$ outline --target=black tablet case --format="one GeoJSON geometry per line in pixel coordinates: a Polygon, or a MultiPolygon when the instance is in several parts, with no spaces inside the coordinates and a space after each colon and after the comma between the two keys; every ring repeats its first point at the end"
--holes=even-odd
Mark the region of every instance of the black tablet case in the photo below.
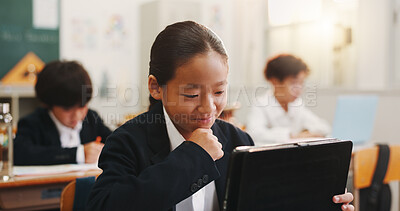
{"type": "Polygon", "coordinates": [[[343,194],[346,186],[347,179],[352,149],[352,141],[341,141],[334,139],[327,139],[307,142],[278,145],[267,147],[240,147],[234,150],[230,159],[224,206],[224,210],[266,210],[270,211],[275,210],[283,211],[290,210],[324,211],[339,210],[341,205],[333,203],[332,199],[334,195],[343,194]]]}

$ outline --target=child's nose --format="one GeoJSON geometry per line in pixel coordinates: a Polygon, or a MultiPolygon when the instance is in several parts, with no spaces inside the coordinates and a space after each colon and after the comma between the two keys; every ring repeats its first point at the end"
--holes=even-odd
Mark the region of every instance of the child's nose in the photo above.
{"type": "Polygon", "coordinates": [[[76,120],[81,120],[84,114],[84,109],[80,108],[76,109],[73,113],[73,119],[76,120]]]}
{"type": "Polygon", "coordinates": [[[204,113],[208,113],[208,114],[212,113],[212,112],[215,108],[214,100],[211,94],[202,97],[201,101],[201,105],[199,107],[199,112],[204,113]]]}

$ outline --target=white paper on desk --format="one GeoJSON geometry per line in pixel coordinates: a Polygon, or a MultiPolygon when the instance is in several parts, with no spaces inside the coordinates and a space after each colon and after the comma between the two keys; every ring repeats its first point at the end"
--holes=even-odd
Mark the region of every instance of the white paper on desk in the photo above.
{"type": "Polygon", "coordinates": [[[81,171],[94,170],[99,169],[96,163],[94,164],[71,164],[57,165],[35,166],[14,166],[13,172],[15,176],[34,175],[42,175],[57,174],[70,172],[81,171]]]}

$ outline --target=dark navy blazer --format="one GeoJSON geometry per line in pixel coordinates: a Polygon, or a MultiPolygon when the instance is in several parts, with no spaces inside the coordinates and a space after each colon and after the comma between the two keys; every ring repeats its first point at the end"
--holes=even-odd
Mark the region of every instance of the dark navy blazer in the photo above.
{"type": "MultiPolygon", "coordinates": [[[[61,145],[60,136],[55,124],[49,115],[49,110],[42,108],[38,108],[31,114],[21,119],[18,123],[18,127],[16,137],[14,141],[14,165],[40,165],[59,164],[76,163],[76,155],[77,147],[71,148],[62,148],[61,145]]],[[[89,109],[87,115],[83,121],[82,129],[80,133],[81,145],[96,140],[97,135],[103,138],[102,139],[103,143],[111,132],[109,128],[105,126],[99,115],[94,111],[89,109]]]]}
{"type": "Polygon", "coordinates": [[[108,138],[99,160],[99,167],[104,171],[98,178],[89,197],[87,210],[175,210],[175,205],[212,181],[215,181],[216,189],[220,207],[221,207],[224,196],[229,158],[232,151],[236,146],[245,145],[253,145],[253,141],[248,134],[228,123],[217,119],[211,129],[222,145],[224,156],[215,162],[205,150],[193,142],[185,141],[174,150],[170,152],[170,142],[167,132],[163,111],[162,104],[158,103],[149,111],[129,121],[112,133],[108,138]]]}

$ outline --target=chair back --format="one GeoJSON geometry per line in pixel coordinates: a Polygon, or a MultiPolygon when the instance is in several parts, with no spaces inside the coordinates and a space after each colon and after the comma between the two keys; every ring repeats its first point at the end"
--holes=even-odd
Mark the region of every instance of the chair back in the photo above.
{"type": "Polygon", "coordinates": [[[356,210],[368,211],[371,210],[378,210],[382,211],[386,210],[390,210],[391,196],[390,188],[388,184],[393,181],[400,181],[400,171],[398,170],[400,167],[400,146],[392,146],[382,145],[380,146],[376,146],[358,151],[353,154],[353,182],[355,197],[355,205],[356,210]]]}
{"type": "Polygon", "coordinates": [[[72,211],[73,209],[73,205],[75,194],[76,181],[74,180],[75,181],[71,181],[63,190],[61,194],[60,203],[60,211],[72,211]]]}
{"type": "MultiPolygon", "coordinates": [[[[377,145],[373,147],[369,148],[358,151],[353,153],[353,160],[354,188],[358,189],[370,187],[375,170],[377,163],[379,150],[377,145]]],[[[400,146],[394,145],[390,145],[390,155],[387,172],[383,182],[386,184],[392,181],[400,181],[400,146]]]]}
{"type": "Polygon", "coordinates": [[[95,181],[95,177],[93,176],[91,177],[77,178],[76,180],[71,182],[66,186],[62,192],[60,202],[60,211],[84,211],[90,192],[95,181]]]}

